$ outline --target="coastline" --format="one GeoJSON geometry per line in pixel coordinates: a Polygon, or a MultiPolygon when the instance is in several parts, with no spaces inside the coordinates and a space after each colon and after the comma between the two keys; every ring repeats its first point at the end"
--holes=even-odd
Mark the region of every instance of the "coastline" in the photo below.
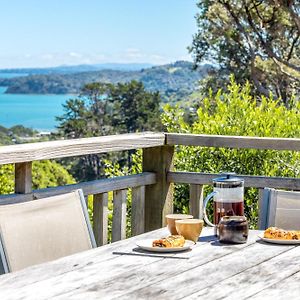
{"type": "Polygon", "coordinates": [[[1,86],[0,84],[0,94],[12,95],[16,95],[20,96],[24,95],[33,96],[67,96],[67,95],[72,97],[76,96],[77,98],[78,94],[72,94],[66,93],[68,94],[62,94],[44,93],[6,93],[6,91],[8,87],[6,86],[1,86]],[[3,92],[2,89],[5,89],[3,92]]]}
{"type": "Polygon", "coordinates": [[[19,125],[35,130],[41,133],[51,134],[56,132],[58,124],[55,118],[64,114],[63,104],[72,97],[72,95],[66,94],[62,95],[36,94],[8,94],[4,93],[6,87],[0,87],[0,125],[6,128],[10,128],[14,126],[19,125]]]}

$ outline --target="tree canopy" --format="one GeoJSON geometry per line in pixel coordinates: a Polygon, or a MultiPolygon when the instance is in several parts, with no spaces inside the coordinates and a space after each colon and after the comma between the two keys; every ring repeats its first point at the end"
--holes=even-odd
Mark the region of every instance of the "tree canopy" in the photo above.
{"type": "Polygon", "coordinates": [[[288,100],[293,95],[299,95],[300,85],[300,0],[289,1],[273,0],[201,0],[197,3],[199,11],[196,16],[198,31],[193,37],[193,41],[190,50],[194,58],[195,65],[199,66],[203,61],[213,61],[218,68],[212,76],[215,88],[224,87],[228,83],[227,79],[229,74],[233,73],[239,83],[248,80],[255,85],[257,94],[269,95],[270,91],[276,98],[280,98],[288,106],[288,100]]]}

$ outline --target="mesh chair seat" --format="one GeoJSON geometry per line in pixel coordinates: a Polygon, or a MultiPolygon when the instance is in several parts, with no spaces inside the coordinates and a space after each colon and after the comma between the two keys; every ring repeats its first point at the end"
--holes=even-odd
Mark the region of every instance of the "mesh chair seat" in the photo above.
{"type": "Polygon", "coordinates": [[[81,190],[77,190],[69,193],[31,201],[16,204],[0,205],[0,224],[1,256],[5,273],[22,269],[29,266],[53,260],[65,256],[90,249],[96,246],[94,238],[89,221],[85,201],[81,190]]]}
{"type": "Polygon", "coordinates": [[[263,201],[261,210],[260,223],[260,229],[266,229],[267,227],[274,226],[282,228],[288,230],[300,230],[300,192],[292,191],[277,190],[270,188],[265,188],[263,195],[263,201]]]}

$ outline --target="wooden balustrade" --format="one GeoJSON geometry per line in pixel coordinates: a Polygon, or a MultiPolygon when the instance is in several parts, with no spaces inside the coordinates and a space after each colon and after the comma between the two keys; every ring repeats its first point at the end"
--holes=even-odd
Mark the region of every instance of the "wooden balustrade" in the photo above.
{"type": "Polygon", "coordinates": [[[233,136],[211,135],[189,134],[166,133],[166,144],[171,145],[179,145],[196,146],[211,147],[234,148],[260,149],[281,150],[291,150],[300,151],[300,139],[294,138],[283,138],[261,137],[239,136],[233,136]]]}
{"type": "MultiPolygon", "coordinates": [[[[164,226],[165,215],[173,211],[173,184],[181,183],[190,185],[190,213],[195,217],[202,217],[203,185],[211,184],[213,179],[220,174],[214,174],[173,171],[174,145],[210,147],[245,148],[300,151],[300,139],[227,136],[162,133],[150,133],[128,134],[69,140],[65,140],[0,147],[0,165],[7,164],[15,164],[15,194],[0,195],[0,204],[5,205],[12,203],[18,203],[64,193],[78,188],[82,189],[85,196],[93,195],[93,227],[96,239],[97,245],[105,245],[108,241],[108,192],[113,192],[113,208],[112,241],[116,241],[126,237],[126,224],[127,190],[131,189],[132,200],[131,213],[131,234],[135,235],[164,226]],[[143,149],[143,172],[139,174],[98,180],[36,190],[32,190],[32,178],[31,169],[32,161],[92,154],[97,154],[115,151],[123,151],[132,149],[143,149]]],[[[258,188],[261,196],[261,189],[267,187],[300,190],[300,178],[271,177],[240,175],[245,181],[245,186],[258,188]]]]}
{"type": "Polygon", "coordinates": [[[106,153],[127,150],[160,146],[164,145],[165,141],[165,137],[163,133],[140,133],[135,134],[127,134],[97,137],[68,140],[63,140],[44,142],[23,144],[19,145],[5,146],[0,147],[0,164],[20,163],[33,161],[77,156],[82,155],[106,153]]]}
{"type": "MultiPolygon", "coordinates": [[[[242,175],[238,175],[238,177],[243,179],[245,187],[263,188],[266,187],[278,188],[296,190],[300,190],[300,178],[274,177],[258,176],[242,175]]],[[[220,177],[220,174],[194,173],[196,172],[168,172],[167,176],[168,182],[180,183],[189,184],[204,185],[208,185],[212,184],[213,178],[220,177]]]]}

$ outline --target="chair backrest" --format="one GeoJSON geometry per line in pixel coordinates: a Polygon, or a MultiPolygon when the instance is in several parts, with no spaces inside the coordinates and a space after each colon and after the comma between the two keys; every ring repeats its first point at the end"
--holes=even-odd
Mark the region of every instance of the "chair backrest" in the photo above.
{"type": "Polygon", "coordinates": [[[32,201],[15,204],[0,205],[0,253],[5,273],[22,269],[28,266],[45,262],[86,250],[96,247],[95,241],[89,220],[85,200],[81,190],[77,190],[68,193],[32,201]]]}
{"type": "Polygon", "coordinates": [[[271,226],[274,226],[288,230],[300,230],[300,192],[278,190],[269,188],[265,188],[263,194],[263,201],[260,214],[260,224],[259,229],[265,229],[271,226]]]}

